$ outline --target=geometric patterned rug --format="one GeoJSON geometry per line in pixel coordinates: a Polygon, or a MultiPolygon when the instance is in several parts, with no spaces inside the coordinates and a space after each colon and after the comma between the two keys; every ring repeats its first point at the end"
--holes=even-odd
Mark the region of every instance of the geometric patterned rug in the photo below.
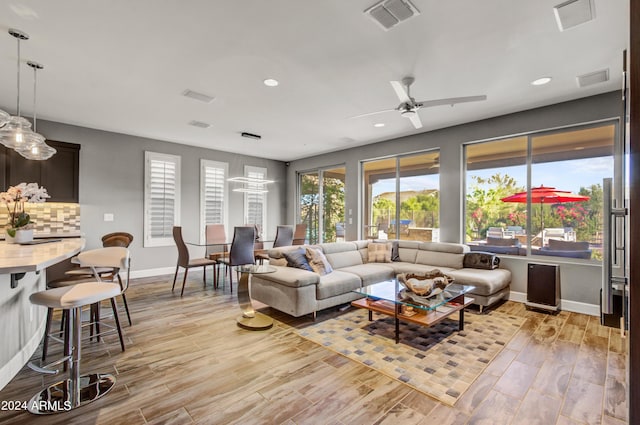
{"type": "Polygon", "coordinates": [[[465,314],[464,331],[458,331],[458,315],[453,313],[453,320],[447,319],[430,328],[400,321],[400,342],[395,344],[395,323],[392,317],[374,313],[372,323],[368,319],[368,311],[358,308],[352,309],[342,315],[296,330],[300,336],[365,365],[451,406],[455,403],[506,345],[526,319],[492,311],[482,315],[465,314]]]}

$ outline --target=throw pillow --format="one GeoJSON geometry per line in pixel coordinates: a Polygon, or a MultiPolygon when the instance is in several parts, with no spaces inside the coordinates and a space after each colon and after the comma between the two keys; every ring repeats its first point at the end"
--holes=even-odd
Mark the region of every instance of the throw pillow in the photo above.
{"type": "Polygon", "coordinates": [[[305,250],[304,248],[300,248],[295,250],[284,251],[283,255],[286,259],[288,267],[298,268],[302,270],[313,271],[307,259],[305,250]]]}
{"type": "Polygon", "coordinates": [[[392,254],[392,242],[384,243],[377,243],[373,242],[368,244],[368,262],[374,262],[387,263],[391,262],[392,254]]]}
{"type": "Polygon", "coordinates": [[[321,250],[312,248],[306,248],[306,256],[310,266],[312,270],[322,276],[332,272],[333,270],[326,257],[321,250]]]}

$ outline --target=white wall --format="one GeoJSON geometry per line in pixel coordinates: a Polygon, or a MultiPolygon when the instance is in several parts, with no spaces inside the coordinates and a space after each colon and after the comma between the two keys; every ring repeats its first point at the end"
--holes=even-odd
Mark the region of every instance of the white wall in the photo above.
{"type": "MultiPolygon", "coordinates": [[[[346,240],[358,239],[361,226],[359,208],[362,189],[359,182],[359,162],[364,159],[372,159],[385,156],[431,149],[440,149],[440,240],[444,242],[461,242],[463,233],[463,144],[468,142],[608,119],[618,119],[623,111],[619,91],[600,95],[457,126],[427,132],[369,145],[293,161],[288,168],[287,179],[287,198],[292,200],[285,215],[289,221],[295,220],[297,172],[338,164],[346,164],[346,181],[345,196],[346,210],[353,209],[353,225],[346,225],[346,240]]],[[[572,301],[598,305],[598,294],[601,278],[601,267],[597,265],[562,266],[562,297],[572,301]]],[[[522,279],[526,279],[526,267],[517,262],[509,263],[514,269],[514,287],[523,290],[522,279]]],[[[537,256],[531,262],[539,262],[537,256]]]]}
{"type": "MultiPolygon", "coordinates": [[[[268,178],[276,181],[269,186],[267,205],[268,211],[268,230],[274,236],[276,225],[285,224],[286,167],[283,162],[235,154],[75,126],[38,120],[38,131],[49,139],[80,144],[80,181],[81,231],[86,234],[88,249],[102,246],[100,239],[103,234],[115,231],[125,231],[134,235],[134,241],[131,247],[132,255],[132,270],[136,271],[154,269],[175,268],[177,253],[176,246],[143,248],[144,150],[181,156],[181,222],[185,241],[198,241],[200,228],[200,193],[199,188],[200,158],[229,163],[229,176],[244,176],[244,165],[249,165],[268,168],[268,178]],[[113,213],[116,219],[112,222],[103,222],[103,213],[113,213]]],[[[243,213],[244,199],[243,194],[229,190],[229,220],[228,237],[232,237],[233,226],[244,225],[243,213]]],[[[204,256],[204,248],[191,249],[194,255],[204,256]]]]}

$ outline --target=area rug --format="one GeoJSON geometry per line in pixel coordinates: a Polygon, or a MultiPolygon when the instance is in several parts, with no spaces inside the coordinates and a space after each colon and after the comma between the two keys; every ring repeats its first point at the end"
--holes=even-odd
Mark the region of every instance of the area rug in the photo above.
{"type": "Polygon", "coordinates": [[[524,318],[493,311],[485,315],[465,314],[464,331],[458,331],[457,315],[432,327],[425,327],[400,321],[400,343],[395,343],[395,323],[393,318],[373,313],[374,320],[370,323],[366,309],[352,309],[344,314],[297,330],[299,335],[382,373],[451,406],[455,403],[506,345],[524,322],[524,318]]]}

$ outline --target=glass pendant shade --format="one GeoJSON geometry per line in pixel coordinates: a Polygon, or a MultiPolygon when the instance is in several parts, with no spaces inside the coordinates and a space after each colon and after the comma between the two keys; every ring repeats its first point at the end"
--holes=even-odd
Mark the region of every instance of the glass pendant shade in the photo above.
{"type": "Polygon", "coordinates": [[[56,153],[56,149],[46,144],[44,137],[37,133],[33,133],[21,147],[15,149],[20,155],[29,160],[44,160],[48,159],[56,153]]]}
{"type": "Polygon", "coordinates": [[[0,128],[4,126],[9,120],[10,119],[10,115],[9,114],[2,110],[0,110],[0,128]]]}
{"type": "Polygon", "coordinates": [[[0,128],[0,143],[9,148],[14,149],[18,149],[26,143],[33,139],[34,135],[37,135],[31,129],[31,123],[25,118],[16,116],[12,116],[4,127],[0,128]]]}

